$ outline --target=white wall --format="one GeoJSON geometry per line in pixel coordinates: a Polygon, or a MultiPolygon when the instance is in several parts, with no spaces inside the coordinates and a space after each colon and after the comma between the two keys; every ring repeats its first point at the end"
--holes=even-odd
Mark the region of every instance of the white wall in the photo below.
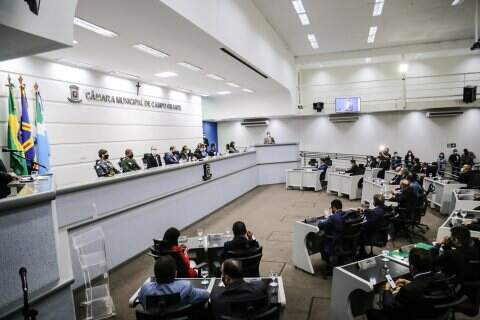
{"type": "Polygon", "coordinates": [[[297,93],[296,83],[297,79],[293,56],[265,18],[250,0],[204,0],[200,1],[180,0],[160,0],[205,31],[253,65],[286,88],[290,94],[290,102],[292,107],[296,105],[297,93]]]}
{"type": "MultiPolygon", "coordinates": [[[[315,113],[311,103],[319,101],[325,103],[324,113],[333,113],[335,97],[354,96],[360,96],[362,101],[362,111],[371,112],[391,110],[411,110],[428,108],[464,106],[462,99],[464,85],[480,85],[480,55],[475,55],[456,56],[408,61],[409,68],[404,82],[398,68],[399,62],[394,62],[314,69],[300,71],[300,93],[304,110],[298,114],[306,115],[315,113]],[[404,98],[407,103],[404,109],[404,98]],[[404,95],[404,85],[406,86],[404,95]]],[[[480,106],[479,101],[475,105],[480,106]]]]}
{"type": "MultiPolygon", "coordinates": [[[[38,82],[44,103],[46,124],[51,146],[51,165],[58,185],[77,183],[97,177],[93,168],[98,149],[103,148],[108,150],[113,163],[117,165],[118,159],[124,155],[125,148],[132,148],[140,165],[142,156],[153,144],[162,152],[166,152],[171,144],[180,147],[185,144],[194,147],[202,138],[202,113],[201,98],[154,86],[142,85],[139,98],[162,102],[179,104],[183,107],[181,111],[151,109],[141,106],[120,105],[102,102],[90,102],[85,99],[84,93],[92,89],[107,94],[136,98],[136,82],[81,69],[66,66],[32,58],[23,58],[0,63],[0,78],[5,84],[9,73],[17,83],[18,74],[22,74],[27,86],[30,121],[34,122],[34,83],[38,82]],[[70,95],[69,85],[79,85],[82,103],[72,104],[66,100],[70,95]]],[[[0,145],[6,145],[7,121],[8,110],[7,106],[8,88],[2,85],[0,89],[0,145]]],[[[21,110],[19,98],[20,94],[17,86],[17,111],[21,110]]],[[[7,160],[9,154],[3,154],[2,159],[7,160]]]]}
{"type": "Polygon", "coordinates": [[[361,115],[356,123],[333,124],[326,116],[271,119],[269,127],[246,128],[240,125],[240,121],[220,122],[218,126],[219,143],[223,151],[226,143],[233,140],[240,146],[245,146],[262,143],[266,131],[270,131],[275,138],[277,142],[300,142],[300,150],[334,152],[364,154],[377,154],[379,146],[383,144],[389,146],[391,151],[398,151],[401,155],[410,149],[423,160],[433,161],[440,151],[451,153],[446,147],[447,143],[456,143],[458,149],[467,148],[472,150],[480,157],[480,109],[467,109],[463,115],[452,118],[441,118],[431,119],[426,117],[424,111],[377,113],[361,115]]]}

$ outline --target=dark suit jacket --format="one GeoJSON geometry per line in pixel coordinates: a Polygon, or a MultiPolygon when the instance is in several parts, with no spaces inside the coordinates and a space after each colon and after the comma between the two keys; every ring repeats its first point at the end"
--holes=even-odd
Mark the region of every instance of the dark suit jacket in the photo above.
{"type": "Polygon", "coordinates": [[[255,249],[259,247],[259,244],[257,240],[250,240],[243,236],[238,236],[233,238],[233,240],[225,242],[224,245],[224,255],[226,252],[233,251],[246,251],[255,249]]]}
{"type": "Polygon", "coordinates": [[[4,198],[7,197],[10,193],[10,189],[7,185],[14,179],[7,172],[7,170],[2,160],[0,158],[0,198],[4,198]]]}
{"type": "Polygon", "coordinates": [[[345,221],[349,218],[353,216],[358,217],[355,213],[348,213],[338,210],[333,214],[326,219],[321,220],[318,225],[319,229],[325,232],[326,235],[328,236],[323,243],[323,249],[322,247],[323,252],[327,253],[332,252],[333,248],[334,242],[338,240],[342,237],[345,225],[345,221]]]}
{"type": "Polygon", "coordinates": [[[156,167],[162,166],[162,163],[161,156],[157,154],[155,155],[154,155],[151,153],[145,153],[143,159],[144,164],[145,164],[147,169],[151,168],[156,167]]]}
{"type": "Polygon", "coordinates": [[[408,284],[399,290],[399,291],[395,296],[389,291],[385,291],[383,297],[383,310],[386,314],[388,319],[411,319],[426,318],[438,315],[438,311],[434,310],[433,308],[423,297],[427,289],[435,278],[434,273],[429,273],[427,274],[421,274],[416,277],[408,284]]]}
{"type": "Polygon", "coordinates": [[[173,153],[169,152],[166,152],[164,156],[165,164],[167,165],[171,164],[175,164],[179,163],[179,162],[177,158],[173,153]]]}
{"type": "Polygon", "coordinates": [[[212,309],[215,317],[215,319],[220,319],[220,316],[234,316],[230,307],[231,302],[243,302],[256,300],[265,299],[265,308],[268,304],[268,293],[266,284],[261,281],[256,281],[246,282],[242,280],[227,287],[221,287],[217,286],[213,288],[210,296],[212,309]]]}
{"type": "Polygon", "coordinates": [[[478,272],[478,270],[471,270],[471,265],[470,267],[469,261],[479,259],[479,253],[475,247],[471,246],[472,247],[462,247],[454,249],[446,249],[443,254],[435,258],[435,265],[441,268],[442,271],[447,275],[456,275],[456,280],[460,283],[466,281],[470,281],[474,280],[474,272],[478,272]]]}
{"type": "Polygon", "coordinates": [[[407,188],[403,190],[399,190],[401,191],[395,195],[395,201],[398,202],[400,208],[406,208],[411,209],[416,207],[417,205],[417,197],[415,192],[413,188],[411,187],[407,187],[407,188]]]}
{"type": "Polygon", "coordinates": [[[365,218],[366,218],[365,222],[362,226],[362,231],[370,232],[374,232],[379,226],[379,224],[382,220],[384,216],[385,212],[385,206],[378,206],[373,209],[368,209],[364,211],[365,218]]]}

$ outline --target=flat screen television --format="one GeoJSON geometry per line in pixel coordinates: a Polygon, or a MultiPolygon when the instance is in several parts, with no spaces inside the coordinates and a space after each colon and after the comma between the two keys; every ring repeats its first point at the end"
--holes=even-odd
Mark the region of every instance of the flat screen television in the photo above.
{"type": "Polygon", "coordinates": [[[344,97],[340,98],[336,98],[335,101],[335,112],[340,113],[355,113],[360,112],[361,108],[361,102],[360,97],[344,97]]]}

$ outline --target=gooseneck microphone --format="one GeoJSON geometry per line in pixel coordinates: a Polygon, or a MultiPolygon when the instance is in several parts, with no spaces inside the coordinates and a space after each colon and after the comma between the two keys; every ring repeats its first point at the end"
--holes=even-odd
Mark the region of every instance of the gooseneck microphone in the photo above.
{"type": "Polygon", "coordinates": [[[27,269],[25,267],[21,267],[19,270],[19,274],[21,279],[22,285],[22,291],[24,292],[28,292],[27,274],[27,269]]]}
{"type": "Polygon", "coordinates": [[[28,296],[28,289],[27,274],[27,270],[24,266],[19,269],[19,273],[21,280],[22,284],[23,298],[23,308],[22,312],[24,319],[25,320],[35,320],[37,315],[38,315],[38,311],[34,309],[30,309],[29,305],[28,296]]]}

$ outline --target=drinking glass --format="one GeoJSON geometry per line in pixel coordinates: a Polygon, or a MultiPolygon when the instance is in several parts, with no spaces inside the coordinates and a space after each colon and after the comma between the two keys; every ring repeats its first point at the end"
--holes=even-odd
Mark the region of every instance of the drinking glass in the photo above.
{"type": "Polygon", "coordinates": [[[203,241],[203,236],[202,238],[203,234],[203,229],[197,229],[197,231],[198,241],[201,242],[203,241]]]}
{"type": "Polygon", "coordinates": [[[460,215],[461,215],[463,219],[465,219],[467,215],[467,211],[465,210],[460,210],[460,215]]]}
{"type": "Polygon", "coordinates": [[[231,230],[230,232],[230,229],[226,229],[228,230],[225,230],[225,238],[228,239],[229,239],[231,235],[230,234],[231,230]]]}
{"type": "Polygon", "coordinates": [[[209,273],[207,268],[202,268],[201,271],[201,276],[203,279],[201,283],[201,284],[205,285],[209,284],[209,282],[206,278],[208,277],[209,273]]]}
{"type": "Polygon", "coordinates": [[[390,260],[388,258],[389,250],[382,250],[382,257],[383,255],[382,261],[387,262],[390,260]]]}
{"type": "Polygon", "coordinates": [[[278,273],[274,271],[270,271],[270,275],[271,281],[269,285],[272,287],[277,287],[278,285],[277,276],[278,278],[278,273]]]}

